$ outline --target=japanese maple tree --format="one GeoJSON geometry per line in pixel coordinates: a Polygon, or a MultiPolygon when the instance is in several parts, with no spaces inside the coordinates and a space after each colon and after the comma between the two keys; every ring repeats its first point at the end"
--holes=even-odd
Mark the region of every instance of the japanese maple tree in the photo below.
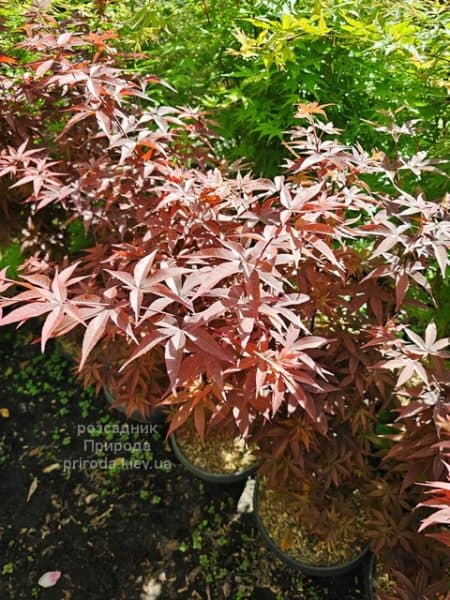
{"type": "Polygon", "coordinates": [[[259,446],[263,462],[261,470],[273,487],[295,491],[306,482],[326,492],[360,489],[364,496],[373,546],[379,553],[401,547],[400,568],[404,567],[420,540],[437,545],[431,562],[423,550],[416,564],[434,576],[442,564],[441,542],[449,539],[438,527],[433,533],[436,542],[418,533],[413,508],[423,499],[417,482],[433,481],[437,491],[424,504],[438,509],[434,521],[447,523],[449,384],[447,338],[440,338],[433,321],[422,331],[408,321],[408,307],[418,305],[417,289],[434,300],[428,277],[431,271],[445,278],[449,262],[450,232],[448,197],[427,199],[419,189],[415,197],[400,187],[404,170],[419,178],[423,170],[438,169],[423,155],[392,165],[384,154],[368,155],[360,146],[348,147],[338,140],[339,131],[327,121],[323,105],[299,105],[297,117],[303,123],[290,131],[287,145],[292,155],[273,181],[242,173],[214,157],[210,128],[196,108],[156,106],[147,87],[155,78],[138,81],[118,66],[113,34],[59,32],[55,22],[41,15],[39,23],[27,25],[21,47],[34,56],[30,63],[14,65],[14,75],[0,77],[0,94],[4,108],[0,123],[5,141],[0,150],[0,182],[14,194],[7,201],[24,209],[30,225],[30,254],[18,283],[0,273],[0,325],[19,324],[35,318],[42,319],[41,349],[53,338],[69,336],[79,340],[78,365],[83,382],[107,387],[130,414],[137,408],[147,415],[158,404],[172,407],[170,433],[192,421],[202,441],[216,429],[234,425],[245,439],[252,438],[259,446]],[[94,243],[72,262],[57,235],[36,226],[56,213],[66,222],[80,219],[94,243]],[[378,435],[381,414],[388,414],[386,435],[378,435]]]}

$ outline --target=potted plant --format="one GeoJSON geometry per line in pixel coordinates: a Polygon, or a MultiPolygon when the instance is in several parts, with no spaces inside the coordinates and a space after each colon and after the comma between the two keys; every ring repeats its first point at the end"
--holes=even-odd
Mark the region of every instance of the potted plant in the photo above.
{"type": "MultiPolygon", "coordinates": [[[[421,494],[411,492],[401,494],[403,501],[410,496],[412,504],[408,507],[404,504],[401,510],[396,502],[391,507],[372,508],[367,523],[367,534],[376,553],[371,555],[366,565],[365,594],[369,600],[412,600],[419,598],[426,600],[447,600],[450,589],[449,551],[444,542],[449,533],[442,527],[435,527],[435,532],[428,537],[419,532],[420,518],[411,507],[421,494]]],[[[446,511],[449,506],[447,498],[446,511]]]]}
{"type": "Polygon", "coordinates": [[[386,554],[387,563],[378,560],[372,554],[366,568],[366,577],[364,589],[365,597],[369,600],[412,600],[419,598],[426,600],[447,600],[449,591],[448,553],[436,553],[434,545],[428,545],[424,548],[422,542],[412,546],[411,552],[407,553],[398,547],[394,548],[395,555],[391,554],[391,558],[386,554]],[[432,552],[427,555],[427,560],[423,560],[424,554],[416,554],[427,550],[432,552]]]}
{"type": "Polygon", "coordinates": [[[447,600],[448,596],[448,585],[441,575],[437,575],[439,581],[435,582],[429,580],[429,574],[425,570],[417,571],[415,576],[410,574],[411,569],[405,569],[405,573],[397,570],[394,575],[387,572],[383,572],[375,578],[375,583],[371,583],[370,591],[367,597],[371,600],[412,600],[419,597],[425,600],[447,600]]]}
{"type": "MultiPolygon", "coordinates": [[[[437,168],[422,153],[410,158],[399,154],[393,161],[379,152],[370,156],[357,146],[349,148],[335,139],[339,132],[324,120],[324,106],[300,105],[297,117],[307,123],[291,130],[288,145],[292,152],[282,176],[269,180],[236,173],[214,158],[211,137],[197,110],[153,106],[141,85],[118,69],[107,38],[78,32],[56,36],[51,24],[32,34],[22,45],[37,55],[26,74],[18,71],[19,100],[24,88],[40,100],[35,122],[62,105],[61,121],[30,149],[26,141],[1,149],[0,174],[13,187],[31,186],[25,200],[34,213],[57,206],[67,219],[82,218],[95,243],[72,263],[64,254],[38,251],[24,265],[21,284],[25,291],[0,300],[1,326],[45,316],[41,339],[43,351],[48,339],[82,331],[79,368],[85,379],[113,389],[133,411],[135,396],[141,398],[140,407],[172,406],[170,435],[183,428],[201,444],[214,434],[256,442],[261,463],[260,498],[273,497],[285,504],[288,518],[299,507],[299,527],[288,540],[283,534],[276,545],[294,549],[294,537],[307,537],[308,552],[299,550],[296,560],[309,567],[343,572],[363,559],[370,536],[364,527],[370,506],[363,489],[377,477],[378,451],[373,442],[379,415],[400,410],[397,389],[416,374],[427,384],[424,393],[405,408],[406,455],[411,447],[433,458],[440,479],[448,448],[441,450],[440,417],[447,418],[448,400],[435,394],[436,376],[445,390],[444,348],[447,344],[431,324],[422,342],[408,325],[408,305],[420,305],[417,289],[433,295],[427,276],[445,278],[449,246],[447,201],[427,201],[414,178],[437,168]],[[313,536],[329,553],[319,564],[311,564],[313,536]],[[107,352],[119,357],[120,368],[97,367],[107,352]],[[346,551],[332,538],[340,526],[345,538],[346,551]],[[420,428],[413,428],[418,410],[424,417],[420,428]],[[322,517],[331,525],[328,531],[319,525],[322,517]],[[389,370],[402,368],[399,381],[389,370]]],[[[415,468],[413,458],[408,469],[407,486],[425,475],[415,468]]],[[[3,293],[12,285],[3,271],[0,282],[3,293]]],[[[9,109],[8,127],[15,123],[13,109],[9,109]]],[[[399,126],[391,124],[398,145],[399,126]]]]}
{"type": "Polygon", "coordinates": [[[450,413],[448,367],[448,354],[444,350],[449,340],[436,341],[436,328],[433,322],[426,327],[423,337],[407,329],[405,338],[399,338],[391,333],[385,335],[383,342],[384,359],[377,367],[381,369],[393,369],[398,372],[397,387],[392,402],[396,417],[390,434],[385,434],[386,442],[379,453],[380,464],[365,489],[369,501],[368,510],[367,533],[375,554],[367,569],[367,593],[369,598],[383,600],[423,598],[429,600],[445,600],[450,590],[450,572],[448,565],[450,538],[448,527],[450,520],[450,480],[449,453],[450,431],[449,421],[450,413]],[[405,368],[413,369],[421,376],[405,377],[405,368]],[[424,514],[427,507],[435,510],[432,514],[424,514]],[[430,527],[432,532],[424,534],[430,527]]]}
{"type": "MultiPolygon", "coordinates": [[[[78,362],[81,380],[87,385],[94,384],[99,392],[104,389],[115,407],[122,408],[128,416],[140,414],[145,418],[154,413],[168,382],[161,346],[127,365],[133,350],[127,339],[126,313],[120,305],[128,297],[137,316],[141,292],[136,290],[120,298],[115,284],[124,282],[108,272],[107,266],[133,270],[145,279],[136,264],[144,255],[147,272],[150,267],[149,254],[161,265],[171,258],[175,241],[165,235],[165,208],[153,219],[155,208],[166,194],[158,185],[167,177],[173,179],[175,187],[189,172],[188,165],[194,161],[200,165],[209,160],[210,142],[201,115],[196,112],[165,108],[158,112],[145,90],[148,82],[133,80],[116,67],[117,51],[108,45],[115,35],[74,30],[79,24],[65,23],[69,30],[59,32],[53,19],[40,13],[30,14],[26,40],[18,46],[34,59],[25,65],[13,60],[10,74],[0,77],[3,111],[1,119],[4,144],[1,149],[2,184],[9,190],[10,211],[26,213],[27,235],[23,243],[26,259],[23,265],[25,296],[49,300],[48,308],[31,309],[26,319],[38,314],[47,315],[42,337],[42,350],[50,337],[64,341],[63,349],[78,362]],[[86,238],[92,241],[92,246],[75,257],[66,254],[67,241],[62,233],[74,222],[84,223],[86,238]],[[48,275],[52,276],[61,302],[73,291],[77,294],[77,303],[53,310],[46,291],[48,275]],[[29,102],[35,105],[33,117],[29,118],[29,102]],[[43,228],[36,227],[42,220],[53,225],[43,228]],[[68,274],[76,269],[81,269],[73,280],[68,274]],[[146,236],[142,248],[135,244],[146,236]],[[107,257],[114,247],[115,258],[107,257]],[[68,283],[72,290],[62,291],[68,283]],[[39,33],[35,31],[37,21],[40,25],[39,33]]],[[[171,291],[163,282],[166,275],[176,275],[177,269],[169,269],[155,280],[154,298],[161,298],[161,290],[171,291]]],[[[137,330],[132,336],[135,342],[143,333],[137,330]]],[[[12,299],[7,298],[2,306],[7,309],[12,299]]],[[[158,79],[149,77],[148,81],[158,84],[158,79]]],[[[12,313],[6,318],[16,320],[12,313]]]]}
{"type": "MultiPolygon", "coordinates": [[[[204,381],[200,376],[188,382],[176,395],[171,395],[166,402],[173,407],[168,417],[169,425],[168,435],[174,452],[180,462],[193,474],[201,479],[210,483],[228,484],[246,480],[256,469],[258,465],[254,446],[251,439],[244,439],[232,418],[225,419],[216,405],[224,406],[224,401],[219,391],[215,385],[204,381]],[[183,405],[182,411],[177,410],[176,405],[183,405]]],[[[225,387],[225,394],[232,391],[229,385],[225,387]]]]}
{"type": "MultiPolygon", "coordinates": [[[[358,227],[351,229],[355,240],[349,243],[344,234],[328,242],[328,251],[342,260],[340,273],[316,263],[313,268],[306,260],[297,270],[303,278],[302,292],[322,300],[319,306],[309,303],[301,317],[313,318],[314,332],[329,339],[330,343],[313,354],[332,387],[315,405],[315,419],[308,419],[307,411],[283,415],[281,420],[269,424],[258,434],[265,462],[261,468],[263,475],[254,491],[258,524],[266,541],[285,562],[308,573],[326,576],[344,572],[363,560],[369,540],[378,549],[370,531],[372,505],[367,497],[396,506],[400,511],[380,515],[374,533],[389,531],[389,544],[396,540],[395,525],[405,529],[406,539],[420,537],[412,512],[419,499],[413,492],[405,502],[401,490],[428,477],[443,478],[448,451],[444,430],[449,415],[447,346],[449,339],[438,339],[435,323],[427,324],[424,340],[408,327],[407,306],[417,298],[415,288],[420,286],[431,293],[431,287],[421,271],[431,275],[436,267],[444,279],[450,246],[447,204],[420,199],[421,209],[415,206],[413,197],[399,187],[398,173],[386,173],[393,185],[389,193],[376,194],[354,177],[355,169],[348,169],[357,152],[350,155],[330,143],[321,154],[318,138],[308,141],[308,129],[300,133],[307,140],[290,144],[299,153],[291,166],[294,174],[304,183],[313,165],[330,176],[332,164],[341,185],[331,188],[330,198],[322,198],[322,208],[310,202],[308,208],[320,208],[327,213],[329,222],[317,224],[317,231],[326,231],[333,222],[335,235],[352,211],[338,208],[340,194],[348,195],[351,181],[354,200],[363,187],[366,193],[365,202],[377,197],[373,210],[359,205],[358,227]],[[379,447],[372,444],[381,437],[402,442],[384,445],[387,459],[402,456],[408,465],[403,476],[382,480],[376,467],[380,458],[379,447]],[[387,436],[374,435],[379,415],[394,413],[398,418],[387,436]],[[441,232],[439,247],[430,243],[431,228],[441,232]],[[400,368],[400,376],[397,380],[382,370],[400,368]],[[422,379],[422,386],[411,386],[414,374],[422,379]],[[345,506],[356,493],[358,500],[350,509],[345,506]],[[406,381],[410,387],[403,389],[403,402],[399,396],[406,381]],[[322,548],[334,551],[319,556],[322,548]]],[[[356,169],[360,175],[371,170],[366,161],[356,169]]],[[[296,224],[297,228],[308,227],[303,216],[296,224]]],[[[397,169],[408,164],[404,158],[398,162],[397,169]]],[[[422,557],[430,556],[422,546],[422,557]]],[[[442,581],[432,588],[442,589],[442,581]]]]}

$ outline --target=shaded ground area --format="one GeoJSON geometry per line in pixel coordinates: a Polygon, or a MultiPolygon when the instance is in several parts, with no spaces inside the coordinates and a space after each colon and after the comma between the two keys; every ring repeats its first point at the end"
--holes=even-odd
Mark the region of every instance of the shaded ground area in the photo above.
{"type": "Polygon", "coordinates": [[[328,598],[359,599],[352,577],[339,588],[331,584],[332,593],[282,565],[260,542],[251,514],[235,517],[237,501],[242,491],[242,485],[224,488],[201,483],[190,475],[177,463],[165,439],[165,432],[113,433],[126,422],[119,413],[106,410],[106,400],[83,391],[73,378],[70,362],[53,346],[43,358],[30,332],[5,329],[0,332],[0,599],[29,600],[36,598],[62,600],[170,600],[174,599],[237,600],[319,600],[328,598]],[[42,589],[37,583],[41,574],[53,570],[62,571],[62,577],[54,588],[42,589]],[[145,463],[145,468],[123,469],[131,461],[145,463]],[[82,466],[71,461],[99,461],[82,466]]]}

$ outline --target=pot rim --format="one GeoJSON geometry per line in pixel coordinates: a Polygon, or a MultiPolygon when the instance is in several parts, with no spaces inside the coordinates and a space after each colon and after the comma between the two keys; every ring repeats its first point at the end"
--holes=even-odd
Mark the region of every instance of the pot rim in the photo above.
{"type": "Polygon", "coordinates": [[[368,544],[353,558],[345,562],[332,566],[317,566],[302,562],[293,558],[282,550],[274,541],[269,534],[259,514],[259,486],[262,478],[257,474],[253,497],[254,511],[254,515],[259,532],[265,543],[285,564],[308,575],[318,577],[324,577],[328,578],[346,574],[353,570],[360,565],[371,549],[368,544]]]}
{"type": "Polygon", "coordinates": [[[364,590],[365,596],[367,600],[376,600],[376,596],[375,592],[373,588],[373,580],[376,574],[376,556],[374,553],[370,552],[367,560],[364,566],[364,590]]]}

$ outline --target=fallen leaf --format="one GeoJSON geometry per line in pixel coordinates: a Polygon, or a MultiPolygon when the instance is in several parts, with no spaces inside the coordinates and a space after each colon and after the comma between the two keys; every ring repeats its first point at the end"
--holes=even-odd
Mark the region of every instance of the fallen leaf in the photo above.
{"type": "Polygon", "coordinates": [[[179,542],[176,540],[168,540],[167,543],[164,544],[164,550],[170,553],[175,551],[178,550],[179,546],[179,542]]]}
{"type": "Polygon", "coordinates": [[[50,571],[41,576],[38,582],[38,585],[44,588],[54,587],[53,586],[57,583],[61,576],[61,572],[59,571],[50,571]]]}
{"type": "Polygon", "coordinates": [[[0,416],[4,418],[8,418],[10,417],[10,413],[9,409],[5,408],[0,408],[0,416]]]}
{"type": "Polygon", "coordinates": [[[1,54],[0,57],[0,63],[9,64],[14,64],[17,62],[15,58],[11,57],[1,54]]]}
{"type": "Polygon", "coordinates": [[[280,548],[284,551],[285,551],[291,548],[292,544],[292,532],[289,528],[285,533],[280,543],[280,548]]]}
{"type": "Polygon", "coordinates": [[[46,447],[42,446],[40,446],[32,449],[27,455],[31,457],[38,456],[42,453],[42,450],[46,447]]]}
{"type": "Polygon", "coordinates": [[[48,466],[43,469],[43,473],[50,473],[61,468],[61,464],[59,463],[54,463],[48,466]]]}
{"type": "Polygon", "coordinates": [[[162,587],[161,583],[152,578],[143,586],[143,592],[144,592],[141,596],[142,600],[155,600],[161,595],[162,587]]]}
{"type": "Polygon", "coordinates": [[[30,500],[33,494],[34,494],[38,487],[38,479],[36,478],[34,478],[30,486],[28,493],[26,502],[28,503],[30,500]]]}

